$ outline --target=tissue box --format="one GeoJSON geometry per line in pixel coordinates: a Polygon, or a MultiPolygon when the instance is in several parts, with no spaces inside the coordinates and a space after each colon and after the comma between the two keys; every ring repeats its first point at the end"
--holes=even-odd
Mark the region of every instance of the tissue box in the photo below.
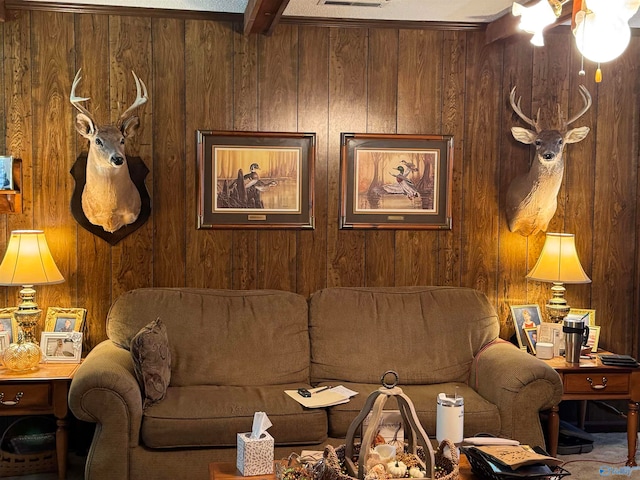
{"type": "Polygon", "coordinates": [[[251,433],[237,433],[237,468],[243,476],[247,476],[272,474],[274,470],[274,440],[272,436],[267,433],[263,433],[258,439],[251,439],[251,433]]]}

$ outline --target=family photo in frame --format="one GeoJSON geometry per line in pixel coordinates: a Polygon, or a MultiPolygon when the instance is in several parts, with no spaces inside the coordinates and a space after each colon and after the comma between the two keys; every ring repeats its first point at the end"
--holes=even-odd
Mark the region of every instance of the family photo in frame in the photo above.
{"type": "Polygon", "coordinates": [[[46,317],[44,331],[47,332],[81,332],[82,330],[86,315],[86,309],[82,308],[72,308],[48,307],[46,317]]]}
{"type": "Polygon", "coordinates": [[[531,304],[527,305],[511,305],[510,308],[515,329],[516,336],[520,349],[527,349],[527,335],[524,328],[537,328],[541,323],[542,316],[539,306],[535,304],[531,304]]]}

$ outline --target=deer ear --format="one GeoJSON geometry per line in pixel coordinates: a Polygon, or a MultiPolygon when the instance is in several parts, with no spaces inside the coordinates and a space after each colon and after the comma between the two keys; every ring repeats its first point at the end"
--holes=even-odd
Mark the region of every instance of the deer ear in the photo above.
{"type": "Polygon", "coordinates": [[[75,128],[79,134],[86,138],[91,138],[95,133],[95,126],[92,120],[86,115],[80,112],[76,117],[75,128]]]}
{"type": "Polygon", "coordinates": [[[132,116],[124,121],[121,126],[120,130],[124,137],[127,138],[134,135],[137,131],[140,125],[140,121],[138,116],[132,116]]]}
{"type": "Polygon", "coordinates": [[[564,136],[564,143],[575,143],[579,142],[585,138],[590,131],[589,127],[584,126],[584,127],[575,128],[567,132],[564,136]]]}
{"type": "Polygon", "coordinates": [[[537,137],[537,133],[527,129],[520,127],[511,127],[512,134],[516,140],[522,143],[526,144],[530,144],[534,142],[537,137]]]}

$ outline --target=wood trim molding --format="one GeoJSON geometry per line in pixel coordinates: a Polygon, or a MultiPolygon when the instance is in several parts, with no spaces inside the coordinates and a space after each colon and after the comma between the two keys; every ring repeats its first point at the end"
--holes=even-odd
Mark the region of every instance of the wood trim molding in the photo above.
{"type": "Polygon", "coordinates": [[[244,15],[244,35],[257,34],[271,34],[282,16],[284,10],[288,4],[290,0],[249,0],[244,15]]]}
{"type": "Polygon", "coordinates": [[[405,29],[447,30],[484,30],[488,24],[484,23],[444,22],[389,20],[376,20],[318,17],[286,16],[282,16],[280,23],[283,24],[322,27],[353,28],[382,28],[405,29]]]}

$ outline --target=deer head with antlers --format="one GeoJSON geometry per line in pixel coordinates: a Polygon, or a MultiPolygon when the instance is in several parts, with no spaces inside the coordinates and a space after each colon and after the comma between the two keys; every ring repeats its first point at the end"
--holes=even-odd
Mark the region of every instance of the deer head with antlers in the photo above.
{"type": "Polygon", "coordinates": [[[79,69],[73,82],[69,101],[80,112],[76,117],[75,127],[78,133],[89,141],[89,149],[86,170],[86,181],[82,194],[82,209],[87,219],[93,224],[101,227],[107,232],[111,233],[136,221],[141,211],[141,196],[130,175],[125,154],[125,140],[136,133],[140,125],[140,120],[133,112],[148,101],[148,97],[146,85],[132,72],[137,87],[137,97],[128,109],[124,111],[115,125],[98,125],[93,116],[81,103],[90,99],[76,96],[76,89],[81,79],[79,69]]]}
{"type": "Polygon", "coordinates": [[[520,98],[515,102],[515,87],[511,90],[510,99],[511,107],[520,118],[535,129],[534,131],[519,127],[512,127],[511,131],[515,139],[523,143],[535,145],[535,157],[527,173],[515,178],[508,188],[506,200],[506,213],[509,230],[527,236],[546,230],[557,208],[557,196],[562,182],[564,168],[563,151],[566,144],[579,142],[584,139],[590,130],[587,126],[567,130],[568,125],[580,118],[591,106],[592,100],[588,90],[581,84],[579,88],[584,105],[578,113],[565,122],[559,108],[558,115],[563,131],[553,130],[543,130],[540,125],[540,110],[538,110],[535,121],[524,115],[520,107],[520,98]]]}

